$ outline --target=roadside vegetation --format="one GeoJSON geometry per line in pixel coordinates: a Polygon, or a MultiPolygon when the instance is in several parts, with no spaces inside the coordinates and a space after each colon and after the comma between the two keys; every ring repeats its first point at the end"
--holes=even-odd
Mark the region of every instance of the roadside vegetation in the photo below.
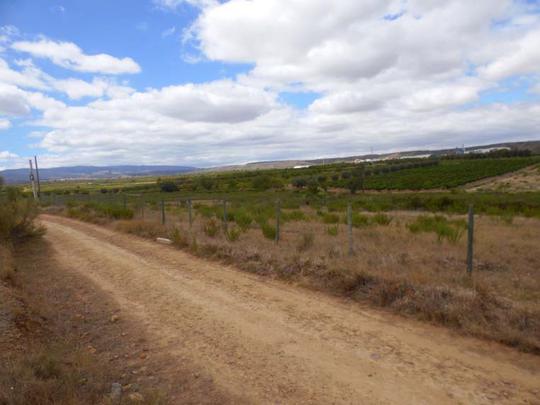
{"type": "MultiPolygon", "coordinates": [[[[37,253],[35,248],[44,244],[40,237],[46,232],[36,221],[40,207],[15,188],[2,188],[2,182],[0,177],[0,401],[1,405],[51,404],[140,404],[139,397],[132,394],[116,399],[111,396],[111,384],[115,374],[108,364],[97,362],[89,352],[80,347],[79,336],[71,333],[56,312],[51,318],[50,309],[40,306],[34,298],[35,291],[29,291],[26,284],[35,274],[35,267],[48,268],[47,258],[37,253]]],[[[164,403],[159,396],[154,393],[146,396],[146,403],[164,403]]]]}

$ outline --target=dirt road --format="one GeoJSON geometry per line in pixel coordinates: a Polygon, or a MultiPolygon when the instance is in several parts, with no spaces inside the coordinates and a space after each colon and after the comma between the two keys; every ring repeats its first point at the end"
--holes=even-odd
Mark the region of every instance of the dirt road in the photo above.
{"type": "Polygon", "coordinates": [[[349,302],[237,271],[233,268],[199,259],[178,250],[95,226],[63,218],[44,215],[41,219],[48,229],[46,237],[53,247],[54,260],[73,271],[115,300],[121,308],[121,316],[133,318],[150,338],[154,350],[164,352],[169,360],[162,371],[174,376],[175,364],[194,364],[223,391],[245,403],[306,403],[405,404],[540,403],[540,358],[497,345],[458,336],[444,329],[411,321],[349,302]]]}

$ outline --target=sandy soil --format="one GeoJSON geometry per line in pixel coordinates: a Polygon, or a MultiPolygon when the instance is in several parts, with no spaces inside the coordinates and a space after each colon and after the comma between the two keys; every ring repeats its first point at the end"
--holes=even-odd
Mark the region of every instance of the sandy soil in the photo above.
{"type": "MultiPolygon", "coordinates": [[[[42,215],[41,220],[47,227],[46,240],[53,246],[52,259],[116,302],[120,318],[135,322],[147,338],[154,356],[168,359],[152,371],[173,381],[176,373],[185,372],[186,364],[197,368],[196,378],[209,381],[237,403],[354,403],[373,404],[386,403],[464,403],[540,403],[540,358],[494,344],[458,336],[444,329],[411,321],[350,302],[241,272],[231,267],[202,260],[172,248],[69,219],[42,215]]],[[[175,404],[175,388],[173,384],[169,398],[175,404]]]]}

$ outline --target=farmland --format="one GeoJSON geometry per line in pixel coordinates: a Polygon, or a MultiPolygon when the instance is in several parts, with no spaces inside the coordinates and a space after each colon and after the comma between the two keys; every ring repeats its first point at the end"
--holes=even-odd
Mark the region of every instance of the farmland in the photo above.
{"type": "MultiPolygon", "coordinates": [[[[272,302],[285,286],[293,288],[294,298],[287,291],[281,299],[288,303],[285,316],[275,307],[255,318],[259,328],[264,327],[268,336],[277,323],[261,324],[260,319],[291,319],[290,308],[308,294],[319,294],[317,301],[338,298],[362,307],[376,308],[394,316],[444,327],[461,335],[504,344],[534,357],[540,353],[540,260],[536,250],[540,242],[540,189],[525,192],[471,191],[466,183],[522,169],[538,170],[537,156],[501,158],[429,160],[366,165],[336,164],[309,168],[182,175],[174,177],[67,182],[44,184],[41,202],[42,220],[48,230],[45,239],[55,247],[42,246],[43,253],[68,267],[76,256],[76,270],[110,293],[135,298],[148,313],[153,330],[170,337],[171,324],[205,355],[216,345],[200,346],[200,336],[213,335],[228,353],[228,345],[250,345],[231,330],[224,341],[216,325],[223,323],[222,314],[241,331],[263,302],[272,302]],[[468,211],[472,204],[475,214],[474,253],[470,274],[467,267],[468,233],[468,211]],[[184,322],[195,313],[199,320],[186,335],[184,322]],[[269,291],[251,277],[281,284],[269,291]],[[171,246],[155,246],[157,237],[169,242],[171,246]],[[177,267],[194,272],[185,279],[177,267]],[[199,305],[213,309],[198,313],[199,305]]],[[[297,337],[316,332],[302,330],[321,314],[301,305],[302,311],[291,316],[299,322],[288,326],[297,337]]],[[[170,343],[155,352],[155,367],[162,368],[164,381],[178,365],[166,366],[170,343]]],[[[274,362],[274,356],[265,358],[258,346],[249,348],[267,364],[274,362]]],[[[234,374],[237,360],[234,356],[221,365],[234,374]]],[[[276,363],[285,384],[294,384],[278,362],[276,363]]],[[[377,340],[391,332],[376,325],[377,340]]],[[[59,279],[64,276],[55,269],[47,269],[59,279]]],[[[221,398],[221,393],[212,388],[212,397],[221,398]]],[[[129,309],[134,317],[140,316],[139,309],[129,309]]],[[[306,379],[305,375],[294,373],[294,379],[306,379]]],[[[195,353],[183,352],[182,361],[195,353]]],[[[133,343],[141,340],[133,331],[133,343]]],[[[325,309],[328,314],[339,317],[338,313],[325,309]]],[[[342,345],[347,338],[339,335],[342,345]]]]}
{"type": "Polygon", "coordinates": [[[540,222],[540,190],[514,193],[486,192],[470,192],[460,187],[471,181],[539,164],[536,156],[521,157],[378,163],[371,166],[344,164],[305,168],[247,172],[213,173],[149,180],[137,183],[97,183],[88,188],[76,182],[68,193],[53,194],[49,188],[42,201],[50,212],[61,212],[69,217],[113,227],[121,231],[149,238],[163,237],[171,239],[178,247],[203,257],[232,262],[248,271],[270,276],[389,308],[406,315],[446,325],[466,333],[492,339],[533,352],[540,350],[540,343],[535,336],[540,321],[538,259],[535,249],[540,222]],[[473,280],[465,272],[467,220],[465,215],[471,204],[478,215],[473,280]],[[462,312],[460,308],[466,307],[480,297],[494,303],[480,311],[462,312]],[[513,326],[522,318],[533,327],[523,330],[513,326]],[[360,179],[359,189],[347,190],[348,182],[360,179]],[[394,188],[397,192],[382,192],[378,189],[394,188]],[[500,299],[513,303],[507,308],[500,299]],[[510,276],[513,280],[510,288],[507,283],[510,276]]]}

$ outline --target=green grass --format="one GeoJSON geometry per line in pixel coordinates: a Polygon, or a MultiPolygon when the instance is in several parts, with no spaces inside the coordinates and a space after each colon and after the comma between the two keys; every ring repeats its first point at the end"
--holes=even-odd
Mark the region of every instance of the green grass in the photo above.
{"type": "Polygon", "coordinates": [[[455,243],[460,240],[467,226],[466,222],[463,220],[450,220],[445,217],[440,215],[430,216],[421,215],[414,222],[408,225],[408,229],[413,233],[428,232],[432,232],[436,234],[440,242],[445,239],[450,242],[455,243]]]}

